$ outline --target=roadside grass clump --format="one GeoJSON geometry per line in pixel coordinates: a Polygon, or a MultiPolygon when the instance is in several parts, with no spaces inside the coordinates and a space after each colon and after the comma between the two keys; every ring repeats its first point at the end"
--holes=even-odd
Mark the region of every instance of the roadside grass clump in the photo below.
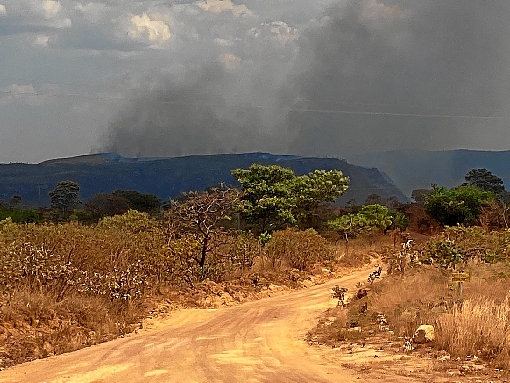
{"type": "Polygon", "coordinates": [[[371,295],[371,310],[383,314],[397,336],[411,337],[418,326],[422,324],[429,324],[434,322],[436,317],[450,308],[453,304],[455,298],[453,292],[448,289],[448,275],[440,270],[431,266],[423,266],[419,269],[410,270],[403,276],[397,274],[388,276],[373,284],[371,295]]]}
{"type": "Polygon", "coordinates": [[[111,314],[101,298],[87,297],[77,297],[67,298],[60,302],[56,302],[45,295],[26,291],[18,291],[11,296],[8,302],[3,301],[0,310],[0,342],[3,346],[0,350],[1,366],[5,367],[27,361],[77,350],[87,346],[113,339],[133,330],[125,327],[125,321],[119,321],[119,317],[111,314]]]}
{"type": "Polygon", "coordinates": [[[332,347],[341,342],[346,342],[348,333],[347,331],[348,327],[348,310],[343,307],[335,307],[327,310],[319,321],[316,327],[307,334],[306,339],[309,343],[313,343],[332,347]]]}
{"type": "Polygon", "coordinates": [[[454,356],[464,357],[468,355],[481,357],[485,360],[493,361],[499,367],[506,368],[510,367],[510,347],[509,343],[510,337],[510,295],[502,301],[498,302],[488,297],[473,299],[467,299],[456,305],[448,312],[443,314],[436,319],[436,323],[438,334],[437,347],[447,350],[454,356]]]}
{"type": "MultiPolygon", "coordinates": [[[[336,307],[326,311],[316,327],[307,334],[307,341],[318,344],[327,345],[335,348],[340,346],[343,342],[351,342],[364,343],[365,340],[379,332],[378,313],[373,310],[371,306],[371,297],[365,293],[367,289],[360,289],[360,291],[351,298],[347,304],[340,304],[336,307]]],[[[333,297],[338,297],[337,293],[339,289],[332,289],[333,297]]]]}
{"type": "Polygon", "coordinates": [[[270,263],[273,268],[280,266],[287,266],[301,271],[310,270],[318,263],[326,263],[334,261],[334,251],[325,238],[321,236],[313,229],[302,231],[295,229],[288,228],[288,229],[278,231],[273,233],[270,240],[265,248],[265,254],[270,263]]]}
{"type": "Polygon", "coordinates": [[[395,250],[397,245],[395,245],[393,235],[385,235],[381,233],[373,233],[369,235],[363,235],[350,239],[348,247],[346,246],[337,246],[337,262],[340,267],[351,268],[356,268],[361,267],[369,263],[374,259],[380,258],[384,258],[385,254],[393,253],[395,250]]]}
{"type": "Polygon", "coordinates": [[[32,359],[74,350],[92,344],[104,341],[132,331],[145,312],[144,300],[157,282],[153,260],[165,243],[164,238],[147,229],[134,231],[126,228],[97,226],[83,226],[76,223],[54,224],[13,224],[4,220],[0,226],[0,330],[4,346],[1,367],[32,359]]]}
{"type": "Polygon", "coordinates": [[[463,293],[460,297],[457,283],[451,283],[450,270],[429,265],[425,265],[407,272],[404,276],[391,275],[374,284],[371,292],[370,309],[382,314],[386,318],[390,328],[398,336],[410,338],[418,327],[423,324],[432,324],[435,328],[436,341],[431,345],[438,349],[447,351],[450,355],[464,359],[468,356],[476,356],[501,368],[510,368],[510,297],[508,291],[508,275],[509,265],[505,263],[491,264],[481,263],[476,260],[470,260],[463,264],[464,270],[471,275],[471,279],[463,283],[463,293]]]}

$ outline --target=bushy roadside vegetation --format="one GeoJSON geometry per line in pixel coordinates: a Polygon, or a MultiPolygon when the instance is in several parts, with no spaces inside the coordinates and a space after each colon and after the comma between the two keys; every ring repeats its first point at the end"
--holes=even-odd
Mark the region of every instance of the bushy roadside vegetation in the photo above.
{"type": "Polygon", "coordinates": [[[172,306],[207,305],[206,295],[212,291],[217,294],[221,284],[232,289],[231,296],[238,300],[266,289],[274,282],[295,287],[311,273],[335,262],[335,254],[331,244],[314,231],[287,230],[274,232],[265,246],[249,232],[219,229],[209,239],[206,259],[203,265],[198,262],[203,250],[203,239],[194,232],[170,225],[169,221],[150,218],[148,214],[132,210],[122,215],[103,218],[97,225],[87,226],[74,222],[65,223],[17,224],[6,218],[0,224],[0,368],[28,360],[70,351],[129,333],[140,326],[143,319],[158,301],[169,301],[172,306]]]}
{"type": "Polygon", "coordinates": [[[9,218],[15,222],[22,223],[27,222],[36,223],[41,221],[40,215],[38,211],[34,209],[30,209],[7,207],[0,207],[0,221],[9,218]]]}
{"type": "Polygon", "coordinates": [[[14,195],[5,207],[10,215],[0,215],[0,368],[32,359],[68,351],[123,335],[142,325],[142,319],[162,301],[171,306],[210,306],[242,300],[271,288],[274,283],[296,287],[313,272],[335,263],[335,254],[328,242],[313,230],[299,231],[288,227],[309,228],[317,219],[321,206],[344,193],[350,180],[339,171],[317,171],[297,177],[292,170],[274,166],[254,165],[247,170],[239,169],[233,171],[243,190],[238,190],[221,184],[201,192],[190,191],[164,203],[158,197],[130,190],[98,195],[81,208],[80,185],[71,180],[60,181],[50,193],[51,208],[46,211],[41,224],[38,216],[30,217],[28,209],[20,209],[22,196],[14,195]]]}
{"type": "Polygon", "coordinates": [[[509,284],[510,272],[510,230],[487,232],[479,227],[446,227],[443,232],[420,244],[406,241],[398,248],[388,248],[382,253],[389,275],[373,284],[368,282],[358,291],[346,307],[330,310],[327,315],[336,317],[335,321],[327,326],[319,325],[310,335],[322,343],[333,344],[344,341],[364,341],[377,334],[385,334],[394,340],[398,337],[411,339],[417,328],[423,324],[434,325],[436,340],[430,345],[438,350],[446,350],[452,357],[469,358],[477,357],[500,368],[510,368],[510,326],[508,322],[510,302],[509,284]],[[458,282],[452,282],[451,273],[463,271],[469,275],[468,281],[463,282],[461,294],[458,282]]]}
{"type": "Polygon", "coordinates": [[[222,186],[202,192],[187,192],[165,204],[165,212],[159,209],[160,201],[133,191],[101,196],[82,214],[77,210],[79,186],[71,181],[61,182],[52,195],[52,213],[44,224],[34,224],[39,220],[13,215],[0,222],[0,368],[32,359],[73,350],[124,335],[143,325],[143,318],[163,301],[172,306],[213,306],[228,302],[237,302],[269,289],[276,284],[297,287],[312,274],[337,267],[355,267],[365,264],[373,257],[382,257],[390,276],[380,283],[372,283],[375,277],[368,278],[370,286],[357,292],[355,300],[345,309],[336,308],[333,342],[353,337],[366,337],[387,322],[397,335],[410,336],[420,323],[433,323],[437,330],[436,345],[460,356],[470,354],[496,359],[505,366],[510,358],[507,346],[506,306],[508,302],[504,282],[510,275],[508,263],[509,231],[488,232],[488,228],[507,221],[496,198],[476,198],[466,213],[463,197],[481,194],[475,186],[462,186],[463,194],[435,187],[425,199],[425,205],[414,205],[412,214],[393,200],[391,209],[374,202],[361,207],[352,206],[335,217],[334,210],[324,202],[332,201],[347,189],[348,179],[338,171],[317,171],[301,177],[277,166],[253,166],[248,170],[234,170],[243,190],[222,186]],[[434,227],[426,213],[427,202],[442,217],[463,217],[469,213],[466,223],[480,222],[484,228],[456,226],[448,228],[419,246],[400,233],[409,225],[434,231],[447,221],[437,221],[434,227]],[[453,269],[467,269],[472,276],[462,298],[448,282],[453,269]],[[135,204],[148,211],[125,210],[135,204]]]}

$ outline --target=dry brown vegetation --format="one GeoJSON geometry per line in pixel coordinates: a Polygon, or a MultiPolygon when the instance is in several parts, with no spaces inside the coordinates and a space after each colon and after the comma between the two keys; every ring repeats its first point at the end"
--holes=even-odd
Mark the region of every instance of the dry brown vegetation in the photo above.
{"type": "Polygon", "coordinates": [[[384,335],[389,340],[403,345],[405,337],[411,338],[418,327],[423,324],[434,325],[436,338],[430,346],[437,350],[444,350],[453,358],[463,360],[476,358],[491,364],[496,368],[510,368],[510,294],[508,281],[510,277],[510,260],[508,256],[510,241],[510,231],[487,232],[478,227],[454,227],[445,229],[443,233],[432,237],[426,243],[393,249],[387,246],[382,254],[390,274],[372,284],[367,283],[359,290],[368,289],[368,296],[354,296],[346,307],[329,310],[316,328],[309,335],[309,341],[336,346],[343,342],[369,342],[371,337],[384,335]],[[458,283],[450,280],[454,266],[456,271],[463,270],[470,275],[470,280],[463,283],[461,296],[458,283]]]}
{"type": "Polygon", "coordinates": [[[339,255],[334,246],[312,230],[302,232],[290,229],[275,233],[264,248],[251,233],[211,228],[211,234],[208,238],[206,257],[202,266],[200,262],[204,246],[203,237],[190,230],[176,230],[167,219],[156,220],[143,213],[130,211],[123,215],[103,218],[97,225],[87,226],[76,223],[15,224],[8,219],[0,222],[0,368],[30,360],[71,351],[129,333],[143,325],[143,318],[154,315],[162,301],[168,308],[190,306],[203,307],[237,303],[263,295],[269,295],[283,288],[295,288],[311,282],[314,273],[322,275],[324,267],[332,268],[339,255]]]}

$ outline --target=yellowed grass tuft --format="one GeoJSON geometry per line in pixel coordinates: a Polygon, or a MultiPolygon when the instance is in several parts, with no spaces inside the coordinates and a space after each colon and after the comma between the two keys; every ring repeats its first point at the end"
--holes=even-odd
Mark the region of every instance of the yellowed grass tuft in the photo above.
{"type": "Polygon", "coordinates": [[[505,367],[510,366],[510,348],[508,343],[510,339],[510,294],[503,301],[498,303],[493,300],[485,298],[474,300],[469,299],[460,304],[456,304],[451,311],[440,316],[436,321],[437,329],[437,342],[438,346],[447,350],[453,355],[464,357],[468,355],[474,355],[493,360],[505,367]]]}

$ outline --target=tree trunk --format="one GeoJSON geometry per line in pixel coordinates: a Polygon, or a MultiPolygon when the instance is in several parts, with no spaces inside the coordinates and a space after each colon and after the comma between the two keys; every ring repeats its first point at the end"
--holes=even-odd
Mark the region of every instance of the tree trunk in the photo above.
{"type": "Polygon", "coordinates": [[[201,251],[201,258],[199,264],[202,269],[203,269],[205,264],[207,252],[208,242],[209,237],[205,236],[204,239],[201,251]]]}

